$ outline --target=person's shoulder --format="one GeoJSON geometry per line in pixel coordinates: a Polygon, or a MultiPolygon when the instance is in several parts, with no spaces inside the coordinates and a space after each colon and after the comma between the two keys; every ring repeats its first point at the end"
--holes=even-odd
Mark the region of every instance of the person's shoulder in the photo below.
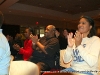
{"type": "Polygon", "coordinates": [[[92,36],[91,39],[100,39],[98,36],[92,36]]]}
{"type": "Polygon", "coordinates": [[[96,41],[96,40],[100,41],[100,38],[97,36],[92,36],[91,39],[91,41],[96,41]]]}
{"type": "Polygon", "coordinates": [[[50,40],[54,41],[58,41],[59,40],[55,37],[51,38],[50,40]]]}
{"type": "Polygon", "coordinates": [[[50,38],[52,39],[59,40],[55,37],[50,38]]]}

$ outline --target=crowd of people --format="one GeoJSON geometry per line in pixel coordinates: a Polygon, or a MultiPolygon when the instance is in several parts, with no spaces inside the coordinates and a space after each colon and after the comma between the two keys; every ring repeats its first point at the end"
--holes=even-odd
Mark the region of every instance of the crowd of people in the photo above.
{"type": "MultiPolygon", "coordinates": [[[[44,35],[42,38],[37,38],[39,37],[35,34],[35,30],[33,28],[29,27],[26,28],[24,34],[25,38],[26,39],[22,40],[22,35],[20,34],[16,34],[14,41],[11,36],[7,35],[6,38],[2,32],[2,29],[0,29],[0,67],[0,75],[8,75],[9,73],[9,69],[11,57],[11,54],[14,58],[13,61],[28,61],[33,63],[38,66],[39,71],[49,71],[54,68],[57,67],[61,73],[64,72],[77,72],[81,74],[92,75],[97,75],[97,73],[93,71],[98,71],[98,65],[100,46],[100,39],[97,35],[96,37],[96,31],[95,24],[93,19],[87,16],[82,16],[79,21],[78,28],[75,33],[72,33],[71,30],[70,30],[66,28],[62,30],[62,32],[60,32],[60,30],[53,25],[47,25],[45,30],[44,35]],[[71,64],[70,68],[68,68],[62,69],[60,65],[59,58],[60,60],[60,50],[64,50],[62,49],[66,50],[64,54],[63,55],[63,61],[66,63],[71,63],[71,64]]],[[[0,27],[2,26],[4,18],[2,12],[0,12],[0,27]]],[[[10,70],[11,72],[11,69],[10,70]]]]}

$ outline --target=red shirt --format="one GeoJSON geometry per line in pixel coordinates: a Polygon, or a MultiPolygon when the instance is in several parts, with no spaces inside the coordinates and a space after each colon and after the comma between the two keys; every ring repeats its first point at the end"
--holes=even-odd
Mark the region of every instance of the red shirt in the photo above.
{"type": "Polygon", "coordinates": [[[20,47],[19,54],[23,54],[23,58],[24,60],[28,60],[32,54],[33,52],[32,44],[32,40],[28,39],[27,38],[24,42],[24,46],[25,47],[21,48],[20,47]]]}

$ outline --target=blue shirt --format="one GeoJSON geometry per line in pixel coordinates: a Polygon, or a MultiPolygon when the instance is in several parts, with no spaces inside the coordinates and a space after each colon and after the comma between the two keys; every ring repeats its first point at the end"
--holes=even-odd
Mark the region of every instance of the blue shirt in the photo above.
{"type": "Polygon", "coordinates": [[[9,71],[10,59],[10,48],[7,40],[5,36],[3,35],[2,30],[1,28],[0,31],[0,75],[6,74],[10,73],[7,71],[9,71]]]}

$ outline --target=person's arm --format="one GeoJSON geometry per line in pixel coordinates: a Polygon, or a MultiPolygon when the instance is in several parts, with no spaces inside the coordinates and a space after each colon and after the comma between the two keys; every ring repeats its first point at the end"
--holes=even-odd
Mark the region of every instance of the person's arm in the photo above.
{"type": "Polygon", "coordinates": [[[46,47],[43,45],[38,41],[36,44],[45,54],[48,54],[44,48],[46,47]]]}
{"type": "Polygon", "coordinates": [[[69,63],[72,59],[72,53],[74,47],[75,49],[74,45],[75,47],[75,40],[73,38],[73,33],[69,33],[68,38],[68,45],[65,52],[63,59],[65,63],[69,63]]]}
{"type": "Polygon", "coordinates": [[[31,46],[35,49],[36,44],[40,49],[41,50],[46,54],[47,54],[47,53],[44,48],[45,46],[40,43],[37,35],[35,36],[34,37],[31,33],[30,37],[32,41],[32,45],[34,46],[31,46]]]}
{"type": "Polygon", "coordinates": [[[64,63],[70,63],[68,62],[72,61],[72,48],[71,48],[67,46],[66,50],[63,57],[64,63]]]}
{"type": "Polygon", "coordinates": [[[92,67],[93,66],[97,63],[100,50],[100,39],[96,37],[95,39],[95,36],[93,40],[92,38],[89,42],[89,44],[86,44],[86,47],[83,47],[83,45],[79,45],[77,48],[79,51],[79,53],[84,60],[92,67]]]}
{"type": "Polygon", "coordinates": [[[58,52],[60,51],[60,49],[59,42],[57,38],[52,38],[49,42],[49,44],[45,46],[45,50],[46,50],[49,56],[53,56],[54,55],[58,52]]]}
{"type": "Polygon", "coordinates": [[[46,54],[50,56],[54,55],[58,50],[59,52],[59,43],[57,38],[52,38],[47,41],[47,45],[44,45],[39,42],[37,42],[38,47],[46,54]]]}
{"type": "Polygon", "coordinates": [[[32,48],[35,49],[36,47],[36,45],[33,41],[32,43],[32,48]]]}
{"type": "Polygon", "coordinates": [[[32,41],[30,39],[25,46],[24,44],[24,48],[20,48],[19,53],[20,54],[26,55],[29,56],[32,54],[33,50],[32,45],[32,41]]]}

